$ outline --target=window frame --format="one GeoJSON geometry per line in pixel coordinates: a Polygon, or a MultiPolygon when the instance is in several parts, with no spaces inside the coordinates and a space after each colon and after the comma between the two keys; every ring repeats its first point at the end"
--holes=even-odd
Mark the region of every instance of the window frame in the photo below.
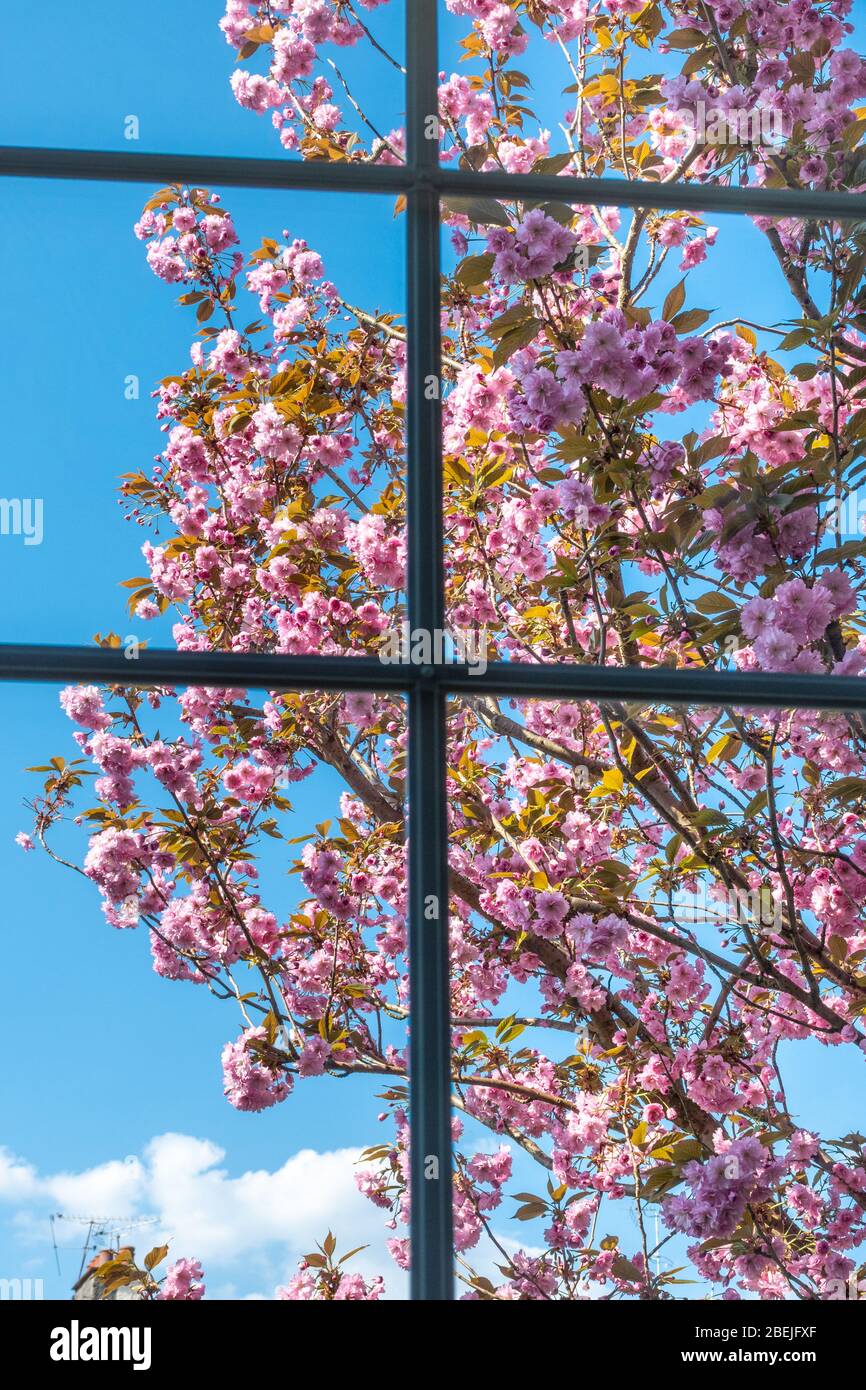
{"type": "MultiPolygon", "coordinates": [[[[370,658],[144,650],[136,662],[135,687],[179,684],[260,687],[275,691],[364,689],[398,692],[408,697],[409,971],[410,975],[411,1299],[445,1301],[454,1298],[448,922],[448,854],[445,729],[448,696],[478,693],[508,697],[633,700],[678,705],[736,705],[866,711],[866,682],[859,678],[801,674],[703,671],[494,662],[482,676],[459,664],[394,666],[370,658]]],[[[436,631],[444,628],[443,490],[440,392],[424,392],[424,383],[440,377],[440,203],[446,195],[551,198],[576,203],[866,221],[866,195],[799,189],[768,189],[458,169],[438,163],[438,0],[406,0],[407,159],[404,165],[306,163],[300,160],[150,154],[0,146],[0,176],[301,190],[404,195],[406,199],[408,312],[407,484],[408,616],[412,630],[436,631]]],[[[129,686],[129,668],[122,651],[46,644],[0,644],[0,681],[86,681],[129,686]]]]}

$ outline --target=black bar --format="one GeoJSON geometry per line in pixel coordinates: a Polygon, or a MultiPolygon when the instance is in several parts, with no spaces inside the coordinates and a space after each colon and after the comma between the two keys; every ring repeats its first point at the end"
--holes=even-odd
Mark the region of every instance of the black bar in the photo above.
{"type": "MultiPolygon", "coordinates": [[[[447,1301],[454,1297],[452,1200],[449,918],[445,690],[436,682],[412,684],[409,705],[408,776],[409,870],[411,1297],[416,1300],[447,1301]]],[[[440,209],[434,181],[438,166],[438,49],[437,0],[408,0],[407,11],[407,160],[416,175],[407,201],[408,357],[407,445],[408,612],[411,629],[435,632],[444,628],[443,503],[440,382],[440,209]]]]}
{"type": "Polygon", "coordinates": [[[373,656],[291,656],[263,653],[202,652],[144,649],[136,660],[126,659],[122,650],[93,647],[0,644],[0,682],[92,682],[133,687],[194,685],[208,687],[235,686],[280,691],[357,689],[379,691],[439,690],[444,696],[481,694],[519,698],[562,698],[574,700],[624,700],[663,705],[696,706],[741,706],[866,711],[866,678],[815,674],[777,673],[505,662],[490,662],[483,672],[455,662],[431,666],[385,663],[373,656]]]}
{"type": "MultiPolygon", "coordinates": [[[[810,1364],[815,1382],[847,1381],[853,1352],[862,1336],[862,1299],[766,1301],[709,1299],[696,1296],[692,1285],[681,1296],[660,1300],[597,1300],[576,1314],[596,1341],[634,1347],[652,1345],[659,1384],[667,1384],[690,1371],[691,1385],[706,1386],[706,1365],[696,1358],[717,1357],[728,1380],[739,1379],[744,1364],[757,1368],[771,1386],[770,1366],[776,1367],[780,1386],[791,1385],[790,1372],[796,1362],[810,1364]]],[[[245,1386],[249,1381],[251,1347],[273,1338],[274,1308],[268,1300],[256,1299],[243,1303],[244,1336],[226,1337],[230,1303],[208,1296],[181,1309],[168,1300],[129,1301],[9,1300],[5,1317],[33,1362],[57,1373],[57,1384],[86,1364],[90,1384],[122,1383],[127,1370],[150,1371],[152,1382],[208,1384],[217,1372],[228,1383],[245,1386]],[[102,1362],[72,1361],[72,1356],[91,1341],[90,1330],[116,1329],[102,1362]]],[[[346,1354],[333,1358],[341,1366],[358,1353],[346,1335],[346,1354]]],[[[337,1345],[336,1333],[329,1351],[337,1345]]]]}
{"type": "Polygon", "coordinates": [[[673,209],[855,221],[866,220],[866,194],[807,189],[738,187],[692,181],[668,183],[614,178],[581,178],[573,175],[513,174],[498,170],[481,172],[449,166],[389,165],[244,157],[51,149],[35,147],[0,146],[0,176],[170,184],[217,185],[286,190],[307,188],[336,192],[401,193],[422,182],[444,196],[495,196],[532,201],[552,199],[572,203],[673,209]]]}

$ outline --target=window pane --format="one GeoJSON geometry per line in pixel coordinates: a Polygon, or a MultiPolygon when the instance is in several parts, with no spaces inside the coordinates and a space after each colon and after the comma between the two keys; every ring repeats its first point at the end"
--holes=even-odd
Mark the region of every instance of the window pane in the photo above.
{"type": "Polygon", "coordinates": [[[393,1114],[405,1112],[405,879],[402,825],[404,711],[402,699],[381,696],[200,689],[158,691],[7,685],[0,691],[6,738],[2,758],[2,846],[7,994],[2,1023],[3,1089],[5,1183],[0,1235],[5,1273],[43,1279],[45,1297],[68,1298],[81,1261],[102,1248],[134,1244],[139,1266],[150,1248],[170,1243],[159,1277],[179,1258],[201,1260],[209,1298],[272,1297],[279,1286],[293,1297],[377,1297],[385,1276],[388,1298],[406,1297],[406,1279],[388,1251],[381,1183],[364,1177],[372,1162],[363,1151],[391,1141],[393,1114]],[[48,1214],[54,1213],[60,1270],[49,1245],[48,1214]],[[319,1246],[325,1263],[298,1264],[319,1246]],[[336,1261],[357,1247],[364,1247],[341,1267],[336,1261]]]}
{"type": "Polygon", "coordinates": [[[450,770],[455,1120],[460,1129],[455,1194],[458,1270],[468,1292],[492,1299],[718,1298],[729,1288],[744,1298],[847,1298],[862,1274],[864,1238],[862,1105],[866,852],[862,823],[866,750],[861,719],[813,711],[722,710],[477,698],[452,711],[450,770]]]}
{"type": "Polygon", "coordinates": [[[473,167],[506,168],[516,172],[568,172],[583,176],[658,179],[689,178],[711,183],[853,189],[863,185],[861,109],[866,28],[861,6],[765,7],[731,4],[709,11],[703,5],[535,3],[474,5],[463,0],[440,0],[440,64],[446,76],[441,100],[445,157],[473,167]]]}
{"type": "Polygon", "coordinates": [[[446,246],[444,377],[445,518],[451,628],[475,649],[509,660],[843,672],[860,670],[864,449],[864,349],[859,291],[864,245],[859,227],[581,207],[450,202],[446,246]]]}
{"type": "Polygon", "coordinates": [[[174,0],[156,0],[144,7],[125,6],[121,16],[109,0],[89,0],[83,7],[49,0],[40,7],[39,79],[13,44],[7,46],[0,72],[0,114],[6,144],[212,155],[400,161],[404,120],[404,0],[393,0],[369,14],[369,6],[354,4],[308,6],[305,17],[287,3],[176,4],[174,0]]]}
{"type": "Polygon", "coordinates": [[[16,336],[4,382],[6,445],[0,521],[0,579],[15,601],[5,605],[0,640],[88,643],[96,633],[164,646],[192,642],[213,648],[306,651],[372,650],[398,617],[403,587],[403,225],[390,198],[233,191],[217,204],[195,191],[162,190],[154,206],[151,188],[13,180],[0,245],[9,266],[5,305],[16,336]],[[49,344],[55,361],[46,376],[35,368],[49,344]],[[58,235],[33,235],[50,224],[58,235]]]}

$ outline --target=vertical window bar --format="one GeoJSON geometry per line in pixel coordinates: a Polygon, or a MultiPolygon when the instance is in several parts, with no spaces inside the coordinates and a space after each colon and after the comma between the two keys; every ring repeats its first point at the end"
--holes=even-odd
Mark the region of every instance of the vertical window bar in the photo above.
{"type": "MultiPolygon", "coordinates": [[[[409,900],[411,1201],[411,1297],[420,1301],[453,1299],[453,1236],[451,1170],[450,1022],[446,781],[445,693],[436,682],[425,683],[423,670],[410,688],[408,770],[409,900]]],[[[444,626],[440,372],[440,202],[431,176],[439,159],[437,0],[407,0],[407,158],[412,175],[407,207],[408,265],[408,610],[411,629],[433,633],[444,626]]]]}

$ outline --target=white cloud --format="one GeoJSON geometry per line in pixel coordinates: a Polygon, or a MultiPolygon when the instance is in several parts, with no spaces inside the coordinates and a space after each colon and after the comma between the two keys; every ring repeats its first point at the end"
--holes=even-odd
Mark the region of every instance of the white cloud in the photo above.
{"type": "MultiPolygon", "coordinates": [[[[170,1243],[170,1258],[199,1258],[204,1266],[208,1298],[235,1300],[272,1298],[276,1287],[294,1275],[299,1257],[316,1247],[330,1229],[338,1239],[337,1253],[367,1246],[347,1267],[366,1276],[383,1275],[389,1298],[407,1297],[407,1280],[388,1254],[385,1242],[391,1234],[406,1235],[405,1227],[394,1233],[385,1228],[386,1214],[360,1195],[354,1182],[360,1149],[299,1150],[274,1170],[261,1168],[232,1173],[223,1148],[207,1139],[174,1132],[153,1137],[140,1155],[111,1160],[78,1172],[41,1173],[32,1165],[0,1147],[0,1206],[8,1210],[6,1251],[0,1234],[0,1273],[24,1269],[27,1255],[43,1253],[45,1267],[34,1272],[50,1274],[47,1218],[50,1213],[99,1214],[129,1220],[130,1230],[118,1226],[118,1235],[136,1246],[140,1256],[155,1244],[170,1243]],[[155,1218],[154,1223],[138,1229],[132,1223],[141,1218],[155,1218]]],[[[77,1272],[86,1227],[58,1222],[64,1274],[52,1296],[62,1297],[77,1272]]],[[[478,1272],[500,1283],[502,1256],[484,1237],[469,1257],[478,1272]]],[[[497,1240],[509,1254],[519,1249],[532,1256],[542,1251],[501,1232],[497,1240]]]]}
{"type": "Polygon", "coordinates": [[[131,1217],[139,1208],[139,1195],[147,1174],[138,1158],[129,1157],[123,1160],[112,1160],[80,1173],[58,1173],[43,1180],[42,1185],[61,1211],[76,1213],[103,1212],[114,1217],[131,1217]]]}
{"type": "Polygon", "coordinates": [[[270,1243],[281,1243],[303,1254],[331,1229],[344,1241],[344,1227],[361,1234],[362,1241],[381,1237],[381,1216],[358,1191],[354,1179],[359,1151],[351,1148],[318,1153],[308,1148],[297,1153],[276,1171],[251,1170],[233,1178],[219,1164],[225,1155],[215,1144],[175,1133],[154,1138],[146,1152],[149,1203],[165,1224],[205,1259],[227,1260],[270,1243]]]}
{"type": "Polygon", "coordinates": [[[291,1155],[280,1168],[249,1170],[233,1176],[223,1164],[226,1152],[210,1140],[170,1132],[151,1139],[142,1155],[113,1160],[83,1171],[41,1174],[31,1165],[0,1148],[0,1201],[17,1210],[11,1223],[19,1244],[43,1243],[47,1213],[104,1214],[131,1221],[144,1216],[157,1218],[153,1226],[128,1232],[130,1241],[140,1246],[169,1242],[172,1256],[196,1257],[204,1263],[209,1296],[232,1298],[272,1297],[275,1286],[293,1274],[299,1256],[314,1248],[330,1229],[337,1235],[339,1253],[363,1244],[371,1247],[353,1260],[350,1268],[368,1275],[383,1273],[392,1295],[404,1293],[403,1278],[386,1252],[383,1214],[359,1194],[354,1179],[359,1150],[349,1148],[323,1152],[305,1149],[291,1155]]]}
{"type": "Polygon", "coordinates": [[[38,1190],[38,1181],[35,1169],[19,1160],[8,1149],[2,1148],[0,1152],[0,1200],[7,1200],[17,1201],[26,1200],[38,1190]]]}

